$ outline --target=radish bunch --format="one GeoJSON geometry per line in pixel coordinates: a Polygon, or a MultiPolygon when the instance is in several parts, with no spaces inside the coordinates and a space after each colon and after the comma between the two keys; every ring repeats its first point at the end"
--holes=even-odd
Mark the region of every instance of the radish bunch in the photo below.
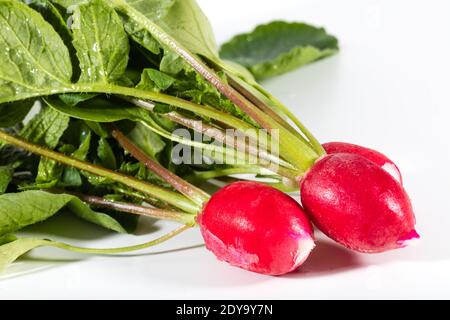
{"type": "Polygon", "coordinates": [[[205,206],[198,219],[207,248],[215,254],[219,259],[247,270],[270,275],[281,275],[297,269],[306,259],[314,247],[314,236],[307,217],[322,231],[332,239],[353,250],[366,253],[377,253],[404,247],[411,241],[420,237],[415,230],[415,219],[410,200],[401,183],[401,175],[396,165],[384,155],[376,151],[355,145],[343,143],[330,143],[323,146],[330,153],[318,160],[300,181],[301,200],[304,209],[291,198],[273,188],[253,182],[241,182],[232,184],[217,192],[205,206]]]}

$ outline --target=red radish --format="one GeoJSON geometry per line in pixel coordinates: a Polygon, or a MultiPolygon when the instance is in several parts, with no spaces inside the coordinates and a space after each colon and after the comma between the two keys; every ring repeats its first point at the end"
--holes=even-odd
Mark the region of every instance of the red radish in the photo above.
{"type": "Polygon", "coordinates": [[[384,170],[375,163],[355,154],[338,153],[326,156],[316,163],[303,179],[300,186],[302,203],[313,222],[318,228],[331,238],[351,249],[362,252],[371,253],[381,252],[406,246],[409,241],[419,238],[415,230],[415,219],[410,200],[403,187],[384,170]]]}
{"type": "Polygon", "coordinates": [[[323,145],[324,149],[328,154],[345,153],[356,154],[361,156],[375,163],[381,167],[389,173],[398,181],[402,184],[402,176],[399,169],[393,161],[383,154],[375,150],[353,144],[340,142],[331,142],[323,145]]]}
{"type": "Polygon", "coordinates": [[[223,188],[213,196],[205,206],[198,219],[202,234],[207,248],[215,254],[219,259],[246,270],[269,275],[281,275],[295,270],[306,260],[314,246],[313,229],[301,206],[292,198],[273,188],[256,182],[237,182],[223,188]]]}

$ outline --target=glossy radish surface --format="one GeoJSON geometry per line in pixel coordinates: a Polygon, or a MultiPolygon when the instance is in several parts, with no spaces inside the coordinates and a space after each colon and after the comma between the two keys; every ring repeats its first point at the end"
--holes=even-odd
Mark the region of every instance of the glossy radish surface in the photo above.
{"type": "Polygon", "coordinates": [[[378,151],[357,145],[348,143],[338,142],[331,142],[322,145],[328,154],[345,153],[356,154],[361,156],[375,163],[381,167],[389,173],[398,181],[402,184],[402,176],[399,169],[395,163],[386,156],[378,151]]]}
{"type": "Polygon", "coordinates": [[[275,189],[256,182],[237,182],[223,188],[215,194],[205,206],[203,211],[199,216],[198,220],[207,248],[215,254],[219,259],[241,268],[258,273],[270,275],[281,275],[295,270],[306,260],[314,246],[314,242],[312,226],[300,205],[292,198],[275,189]]]}
{"type": "Polygon", "coordinates": [[[316,226],[331,238],[351,249],[362,252],[373,253],[381,252],[406,246],[409,241],[418,238],[415,228],[415,219],[410,200],[403,187],[388,173],[373,162],[361,156],[353,154],[338,153],[327,156],[318,161],[302,180],[300,188],[302,204],[316,226]]]}

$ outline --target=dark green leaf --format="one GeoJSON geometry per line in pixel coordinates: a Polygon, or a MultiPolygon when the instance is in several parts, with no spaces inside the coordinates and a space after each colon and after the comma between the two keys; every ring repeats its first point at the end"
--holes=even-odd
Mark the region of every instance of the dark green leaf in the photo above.
{"type": "Polygon", "coordinates": [[[34,101],[28,100],[23,101],[19,101],[12,103],[8,103],[0,105],[0,128],[4,128],[11,127],[23,121],[23,120],[29,112],[34,104],[34,101]]]}
{"type": "Polygon", "coordinates": [[[338,42],[336,38],[330,35],[322,28],[318,28],[302,23],[289,23],[280,21],[276,21],[265,25],[258,26],[255,30],[250,33],[236,36],[229,42],[223,45],[220,51],[220,55],[224,59],[233,61],[247,67],[257,79],[261,79],[276,76],[293,70],[304,65],[333,54],[338,51],[338,42]]]}
{"type": "Polygon", "coordinates": [[[97,94],[89,93],[79,94],[75,94],[69,93],[71,94],[64,94],[59,96],[59,99],[69,106],[73,107],[76,106],[81,103],[92,99],[99,95],[97,94]]]}
{"type": "Polygon", "coordinates": [[[117,167],[117,161],[113,151],[107,140],[103,138],[101,138],[98,145],[97,154],[101,162],[102,166],[112,170],[115,170],[117,167]]]}
{"type": "Polygon", "coordinates": [[[121,100],[113,99],[107,99],[99,97],[81,103],[73,107],[66,104],[58,99],[51,98],[45,99],[46,104],[59,112],[78,119],[96,122],[108,123],[123,120],[128,120],[137,121],[146,116],[144,110],[121,100]]]}

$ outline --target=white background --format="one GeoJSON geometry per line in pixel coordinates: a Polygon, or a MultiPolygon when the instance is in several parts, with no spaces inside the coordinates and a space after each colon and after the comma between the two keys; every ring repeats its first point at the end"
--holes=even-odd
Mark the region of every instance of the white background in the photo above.
{"type": "MultiPolygon", "coordinates": [[[[240,270],[217,261],[203,246],[198,230],[193,230],[153,250],[128,257],[85,257],[50,249],[41,249],[15,264],[0,276],[0,298],[234,298],[303,299],[326,298],[450,298],[450,153],[449,148],[450,128],[450,35],[450,1],[374,0],[279,0],[275,1],[237,0],[218,1],[200,0],[201,4],[212,21],[219,43],[237,33],[249,30],[257,24],[276,19],[308,22],[324,27],[339,38],[342,51],[337,55],[266,83],[266,87],[295,111],[321,141],[340,140],[363,144],[383,151],[396,161],[402,170],[406,187],[413,201],[422,238],[418,246],[378,255],[356,254],[319,237],[318,246],[300,272],[283,277],[266,277],[240,270]]],[[[162,223],[141,225],[139,237],[110,235],[94,227],[87,227],[76,220],[57,218],[36,229],[45,234],[51,233],[80,244],[91,246],[120,246],[131,243],[137,243],[149,238],[145,233],[155,231],[150,237],[160,234],[175,226],[162,223]],[[70,224],[66,231],[61,231],[61,227],[70,224]]]]}

